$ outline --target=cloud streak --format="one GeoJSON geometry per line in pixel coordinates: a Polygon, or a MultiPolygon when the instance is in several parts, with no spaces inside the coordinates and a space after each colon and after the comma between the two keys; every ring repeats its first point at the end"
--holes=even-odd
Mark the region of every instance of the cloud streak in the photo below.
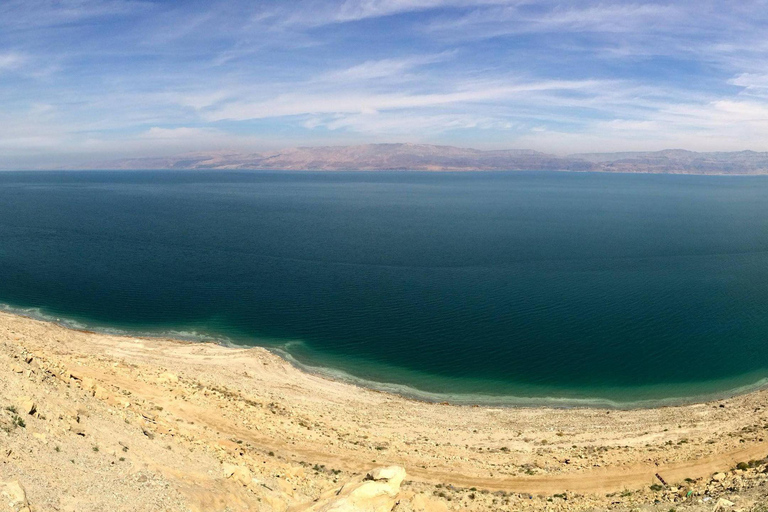
{"type": "Polygon", "coordinates": [[[189,149],[268,149],[288,146],[392,141],[444,143],[492,148],[526,147],[559,153],[686,146],[692,149],[768,149],[768,40],[762,34],[768,19],[768,1],[636,2],[487,0],[314,0],[210,3],[189,1],[182,10],[177,3],[146,0],[10,0],[0,3],[0,167],[55,166],[78,157],[139,156],[189,149]]]}

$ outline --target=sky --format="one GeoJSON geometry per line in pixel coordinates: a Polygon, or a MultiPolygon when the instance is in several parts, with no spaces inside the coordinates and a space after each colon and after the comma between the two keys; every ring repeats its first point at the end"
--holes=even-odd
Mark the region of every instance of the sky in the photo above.
{"type": "Polygon", "coordinates": [[[682,148],[700,151],[768,150],[768,0],[636,2],[605,1],[445,0],[242,0],[218,1],[122,0],[0,0],[0,168],[46,168],[93,161],[217,150],[255,152],[291,147],[396,142],[443,144],[484,149],[533,149],[557,154],[682,148]]]}

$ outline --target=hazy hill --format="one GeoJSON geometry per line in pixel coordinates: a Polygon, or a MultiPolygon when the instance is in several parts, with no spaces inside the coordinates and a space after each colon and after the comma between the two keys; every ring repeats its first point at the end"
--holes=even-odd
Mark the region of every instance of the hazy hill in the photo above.
{"type": "Polygon", "coordinates": [[[702,153],[676,149],[653,152],[602,153],[570,155],[571,157],[597,165],[601,171],[617,172],[678,173],[695,174],[768,174],[768,153],[750,151],[728,152],[712,152],[702,153]]]}
{"type": "Polygon", "coordinates": [[[668,150],[653,152],[595,153],[574,154],[565,157],[529,150],[504,150],[486,151],[473,149],[421,144],[371,144],[356,146],[301,147],[272,152],[245,154],[224,151],[189,153],[172,157],[128,159],[92,164],[86,168],[125,169],[252,169],[277,170],[415,170],[438,171],[523,170],[591,171],[647,173],[714,174],[768,174],[768,154],[749,151],[701,153],[683,150],[668,150]]]}

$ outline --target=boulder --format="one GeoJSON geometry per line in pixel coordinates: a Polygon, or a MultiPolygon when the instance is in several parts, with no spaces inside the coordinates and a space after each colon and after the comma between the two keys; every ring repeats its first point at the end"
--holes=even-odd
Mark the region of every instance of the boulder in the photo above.
{"type": "Polygon", "coordinates": [[[94,397],[101,400],[105,400],[109,398],[110,396],[109,392],[103,387],[99,385],[95,385],[93,389],[94,397]]]}
{"type": "Polygon", "coordinates": [[[225,476],[239,483],[244,486],[246,486],[250,484],[252,480],[252,477],[249,469],[243,466],[237,466],[230,464],[225,464],[223,468],[225,476]]]}
{"type": "Polygon", "coordinates": [[[83,377],[81,381],[83,390],[92,391],[96,384],[95,380],[93,378],[87,377],[83,377]]]}
{"type": "Polygon", "coordinates": [[[30,512],[25,490],[18,481],[11,481],[7,482],[0,482],[0,512],[30,512]]]}
{"type": "Polygon", "coordinates": [[[406,475],[404,468],[396,466],[378,468],[363,476],[355,477],[340,487],[327,492],[322,495],[314,502],[305,506],[294,509],[310,512],[389,512],[396,506],[396,499],[400,490],[400,486],[406,475]]]}
{"type": "Polygon", "coordinates": [[[19,414],[34,414],[36,411],[36,405],[33,399],[29,397],[22,397],[17,402],[19,414]]]}
{"type": "Polygon", "coordinates": [[[718,473],[717,473],[712,476],[712,480],[717,482],[721,482],[725,480],[726,476],[724,473],[720,472],[718,473]]]}
{"type": "Polygon", "coordinates": [[[720,498],[716,504],[715,509],[714,507],[714,512],[724,512],[728,510],[732,507],[734,506],[734,502],[728,500],[724,498],[720,498]]]}

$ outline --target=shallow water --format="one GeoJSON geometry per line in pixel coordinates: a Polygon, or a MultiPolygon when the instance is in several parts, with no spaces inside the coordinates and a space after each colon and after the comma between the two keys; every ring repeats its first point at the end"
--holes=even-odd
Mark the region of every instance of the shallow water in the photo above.
{"type": "Polygon", "coordinates": [[[285,352],[300,364],[323,368],[345,378],[379,382],[379,386],[429,398],[496,403],[606,404],[651,403],[701,398],[761,384],[768,375],[768,200],[768,178],[757,177],[620,175],[556,173],[359,173],[167,172],[58,172],[0,173],[0,302],[102,328],[225,339],[234,343],[265,345],[285,352]]]}

